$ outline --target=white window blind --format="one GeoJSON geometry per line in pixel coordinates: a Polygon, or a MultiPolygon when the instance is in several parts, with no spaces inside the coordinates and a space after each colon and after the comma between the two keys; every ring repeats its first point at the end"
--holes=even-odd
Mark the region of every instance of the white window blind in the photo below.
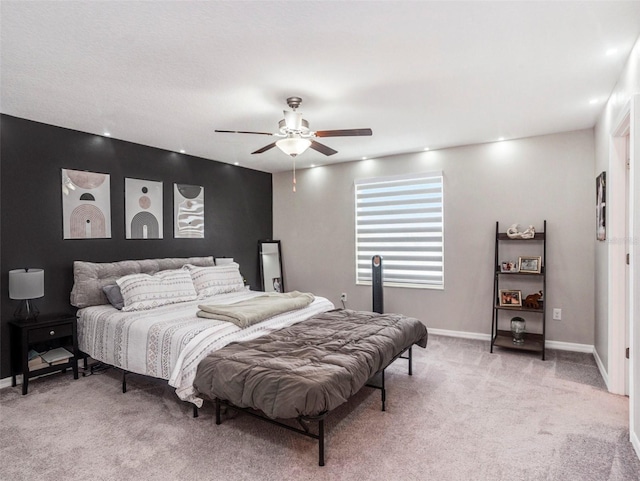
{"type": "Polygon", "coordinates": [[[371,258],[375,255],[383,256],[383,281],[385,285],[394,286],[443,289],[444,284],[443,179],[441,172],[359,180],[355,181],[356,227],[356,283],[361,284],[371,283],[371,258]]]}

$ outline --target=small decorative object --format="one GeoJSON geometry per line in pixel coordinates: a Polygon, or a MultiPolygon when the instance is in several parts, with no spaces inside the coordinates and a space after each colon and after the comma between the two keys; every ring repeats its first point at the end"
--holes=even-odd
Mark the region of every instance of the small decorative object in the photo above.
{"type": "Polygon", "coordinates": [[[526,257],[522,256],[524,257],[519,257],[519,273],[532,273],[537,274],[541,273],[541,256],[526,257]]]}
{"type": "Polygon", "coordinates": [[[606,172],[602,172],[596,179],[596,212],[597,240],[602,241],[606,240],[606,172]]]}
{"type": "Polygon", "coordinates": [[[21,301],[14,314],[14,318],[24,320],[37,319],[39,312],[37,307],[32,304],[31,299],[40,298],[44,296],[44,269],[23,268],[25,269],[17,269],[9,271],[9,298],[21,301]]]}
{"type": "Polygon", "coordinates": [[[506,261],[501,263],[501,272],[504,273],[515,273],[519,272],[519,266],[517,262],[511,261],[506,261]]]}
{"type": "Polygon", "coordinates": [[[502,307],[522,307],[521,290],[505,290],[501,289],[499,292],[499,305],[502,307]]]}
{"type": "Polygon", "coordinates": [[[512,239],[531,239],[535,237],[535,229],[533,225],[529,225],[529,227],[522,232],[518,232],[519,224],[512,224],[507,231],[507,236],[512,239]]]}
{"type": "Polygon", "coordinates": [[[543,294],[541,290],[537,293],[533,294],[527,296],[524,300],[524,307],[530,309],[540,309],[540,305],[543,294]]]}
{"type": "Polygon", "coordinates": [[[521,345],[524,343],[525,331],[525,320],[521,317],[515,317],[511,319],[511,326],[512,340],[514,344],[521,345]]]}

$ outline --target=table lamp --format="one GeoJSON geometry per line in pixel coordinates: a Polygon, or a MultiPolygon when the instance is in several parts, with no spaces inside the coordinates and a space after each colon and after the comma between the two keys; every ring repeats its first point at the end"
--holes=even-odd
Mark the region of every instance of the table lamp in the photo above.
{"type": "Polygon", "coordinates": [[[9,298],[21,301],[18,306],[14,314],[14,318],[26,320],[36,319],[39,313],[38,309],[32,304],[31,299],[40,298],[44,296],[44,270],[35,268],[25,268],[23,269],[17,269],[9,271],[9,298]]]}

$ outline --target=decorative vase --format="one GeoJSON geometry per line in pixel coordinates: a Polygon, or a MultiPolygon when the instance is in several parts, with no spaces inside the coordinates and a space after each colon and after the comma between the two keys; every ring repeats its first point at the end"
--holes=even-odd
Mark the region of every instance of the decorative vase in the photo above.
{"type": "Polygon", "coordinates": [[[514,344],[521,345],[524,343],[525,331],[525,320],[520,317],[515,317],[511,319],[511,326],[512,340],[514,344]]]}

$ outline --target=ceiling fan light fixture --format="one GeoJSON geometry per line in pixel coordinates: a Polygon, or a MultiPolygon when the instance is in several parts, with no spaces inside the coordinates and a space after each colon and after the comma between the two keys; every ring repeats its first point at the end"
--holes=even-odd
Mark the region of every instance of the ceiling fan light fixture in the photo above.
{"type": "Polygon", "coordinates": [[[286,154],[294,157],[301,154],[308,149],[311,144],[311,140],[297,137],[290,137],[278,140],[275,145],[286,154]]]}

